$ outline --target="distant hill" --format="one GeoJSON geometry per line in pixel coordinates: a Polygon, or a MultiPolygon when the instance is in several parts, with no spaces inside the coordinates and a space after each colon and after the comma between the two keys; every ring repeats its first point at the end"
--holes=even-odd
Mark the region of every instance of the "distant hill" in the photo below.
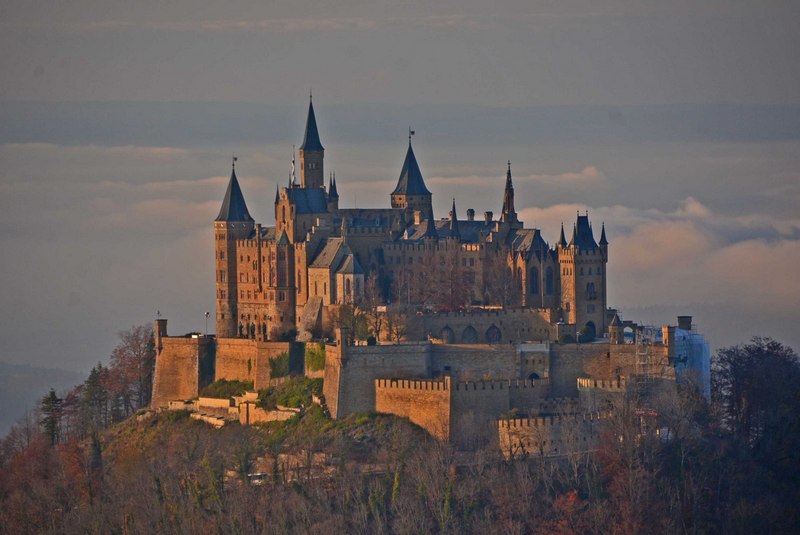
{"type": "Polygon", "coordinates": [[[5,436],[13,423],[24,415],[25,411],[33,409],[40,398],[46,394],[50,388],[54,388],[60,393],[71,388],[85,380],[85,374],[61,369],[30,366],[0,362],[0,437],[5,436]]]}

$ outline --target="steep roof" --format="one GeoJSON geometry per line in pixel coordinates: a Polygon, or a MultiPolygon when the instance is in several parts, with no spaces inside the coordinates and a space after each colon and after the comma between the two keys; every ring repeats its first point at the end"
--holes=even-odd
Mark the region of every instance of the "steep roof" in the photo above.
{"type": "Polygon", "coordinates": [[[232,168],[232,172],[219,214],[215,221],[254,221],[247,209],[245,201],[234,170],[232,168]]]}
{"type": "Polygon", "coordinates": [[[411,144],[410,142],[408,148],[396,189],[391,194],[418,195],[431,195],[431,192],[426,187],[411,144]]]}
{"type": "Polygon", "coordinates": [[[323,151],[324,149],[321,143],[318,130],[312,101],[310,99],[309,104],[306,127],[303,142],[299,149],[306,151],[323,151]]]}
{"type": "Polygon", "coordinates": [[[337,256],[337,254],[343,243],[343,238],[337,237],[327,239],[325,245],[313,261],[310,266],[315,268],[324,267],[330,268],[337,256]]]}
{"type": "Polygon", "coordinates": [[[570,243],[571,247],[573,245],[580,249],[596,249],[598,246],[593,236],[593,232],[587,215],[578,215],[576,225],[574,229],[573,237],[570,243]]]}
{"type": "Polygon", "coordinates": [[[325,194],[322,188],[309,188],[293,187],[286,189],[287,196],[291,203],[295,205],[296,209],[296,213],[300,214],[315,213],[324,213],[328,211],[327,202],[325,198],[325,194]]]}
{"type": "Polygon", "coordinates": [[[338,268],[337,273],[346,274],[365,274],[360,264],[357,259],[352,252],[345,253],[344,258],[340,267],[338,268]]]}

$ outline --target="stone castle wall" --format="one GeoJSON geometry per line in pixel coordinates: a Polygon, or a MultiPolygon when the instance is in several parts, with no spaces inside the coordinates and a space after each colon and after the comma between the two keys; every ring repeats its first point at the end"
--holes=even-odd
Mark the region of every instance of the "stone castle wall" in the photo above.
{"type": "Polygon", "coordinates": [[[152,407],[166,407],[171,400],[187,400],[197,397],[199,389],[213,381],[215,352],[214,339],[210,337],[164,337],[159,339],[159,347],[157,352],[153,383],[152,407]]]}
{"type": "Polygon", "coordinates": [[[602,413],[587,413],[580,415],[536,417],[531,418],[501,419],[497,422],[498,436],[500,450],[506,458],[520,458],[542,456],[556,456],[589,451],[597,448],[603,423],[602,413]]]}
{"type": "Polygon", "coordinates": [[[524,341],[547,341],[556,339],[555,329],[550,322],[550,310],[526,309],[474,310],[433,314],[425,314],[414,326],[414,332],[408,338],[424,338],[428,335],[441,339],[444,328],[450,329],[454,335],[450,343],[463,344],[477,343],[482,344],[489,343],[486,332],[493,326],[500,330],[500,344],[518,343],[524,341]],[[477,335],[477,340],[470,337],[470,327],[477,335]]]}
{"type": "Polygon", "coordinates": [[[414,423],[425,429],[432,435],[442,440],[450,440],[452,432],[450,419],[451,411],[451,382],[449,377],[437,380],[429,380],[379,379],[375,380],[375,411],[405,417],[414,423]]]}
{"type": "Polygon", "coordinates": [[[288,353],[290,360],[290,367],[293,373],[302,373],[302,360],[304,356],[303,345],[289,342],[262,342],[246,339],[225,338],[217,340],[215,380],[225,379],[232,380],[253,381],[255,390],[267,387],[271,378],[270,361],[288,353]]]}

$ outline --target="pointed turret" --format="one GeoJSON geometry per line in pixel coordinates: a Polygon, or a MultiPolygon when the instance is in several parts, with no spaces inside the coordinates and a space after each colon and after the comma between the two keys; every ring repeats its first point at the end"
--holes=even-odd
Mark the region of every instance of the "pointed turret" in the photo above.
{"type": "Polygon", "coordinates": [[[312,100],[310,96],[307,119],[303,142],[299,149],[301,168],[301,186],[308,188],[324,188],[324,183],[323,163],[324,159],[324,148],[321,144],[312,100]]]}
{"type": "Polygon", "coordinates": [[[427,238],[438,239],[438,233],[436,229],[434,217],[432,210],[430,210],[425,221],[426,228],[424,233],[422,237],[427,238]]]}
{"type": "Polygon", "coordinates": [[[599,243],[599,245],[603,246],[607,246],[608,244],[605,231],[604,222],[603,222],[602,226],[601,237],[599,243]]]}
{"type": "Polygon", "coordinates": [[[501,218],[501,222],[514,224],[518,223],[517,215],[515,210],[514,201],[514,191],[511,172],[510,159],[508,163],[504,193],[503,204],[501,218]]]}
{"type": "Polygon", "coordinates": [[[335,175],[332,175],[329,186],[329,198],[334,198],[338,199],[339,197],[336,184],[335,175]]]}
{"type": "Polygon", "coordinates": [[[232,168],[231,176],[228,185],[219,214],[215,221],[253,221],[253,218],[249,215],[244,198],[235,173],[235,168],[232,168]]]}
{"type": "Polygon", "coordinates": [[[561,229],[560,238],[558,244],[559,246],[566,247],[567,245],[567,241],[566,243],[564,228],[563,223],[563,221],[561,225],[561,229]]]}
{"type": "Polygon", "coordinates": [[[572,238],[569,245],[576,245],[578,240],[577,224],[574,224],[573,229],[573,233],[572,238]]]}
{"type": "Polygon", "coordinates": [[[407,152],[397,185],[391,195],[391,204],[393,208],[401,208],[413,210],[418,210],[424,213],[432,212],[431,193],[426,186],[414,153],[410,138],[407,152]]]}
{"type": "Polygon", "coordinates": [[[456,208],[455,201],[454,197],[450,214],[450,233],[451,237],[460,238],[456,208]]]}
{"type": "Polygon", "coordinates": [[[280,199],[279,189],[279,185],[277,184],[276,183],[276,187],[275,204],[277,205],[280,199]]]}

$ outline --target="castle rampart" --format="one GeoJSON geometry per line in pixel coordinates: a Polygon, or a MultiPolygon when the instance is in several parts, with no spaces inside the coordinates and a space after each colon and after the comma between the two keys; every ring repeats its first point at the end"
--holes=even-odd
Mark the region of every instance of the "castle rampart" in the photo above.
{"type": "Polygon", "coordinates": [[[500,448],[506,458],[521,458],[533,456],[555,456],[588,451],[597,448],[600,434],[599,428],[606,415],[597,412],[564,416],[544,416],[527,418],[501,419],[497,422],[498,435],[500,448]]]}
{"type": "Polygon", "coordinates": [[[151,403],[152,407],[166,407],[170,401],[191,399],[198,396],[199,389],[213,381],[214,373],[215,347],[213,337],[196,335],[185,337],[166,337],[166,320],[158,320],[164,324],[157,325],[156,359],[153,382],[153,391],[151,403]]]}

